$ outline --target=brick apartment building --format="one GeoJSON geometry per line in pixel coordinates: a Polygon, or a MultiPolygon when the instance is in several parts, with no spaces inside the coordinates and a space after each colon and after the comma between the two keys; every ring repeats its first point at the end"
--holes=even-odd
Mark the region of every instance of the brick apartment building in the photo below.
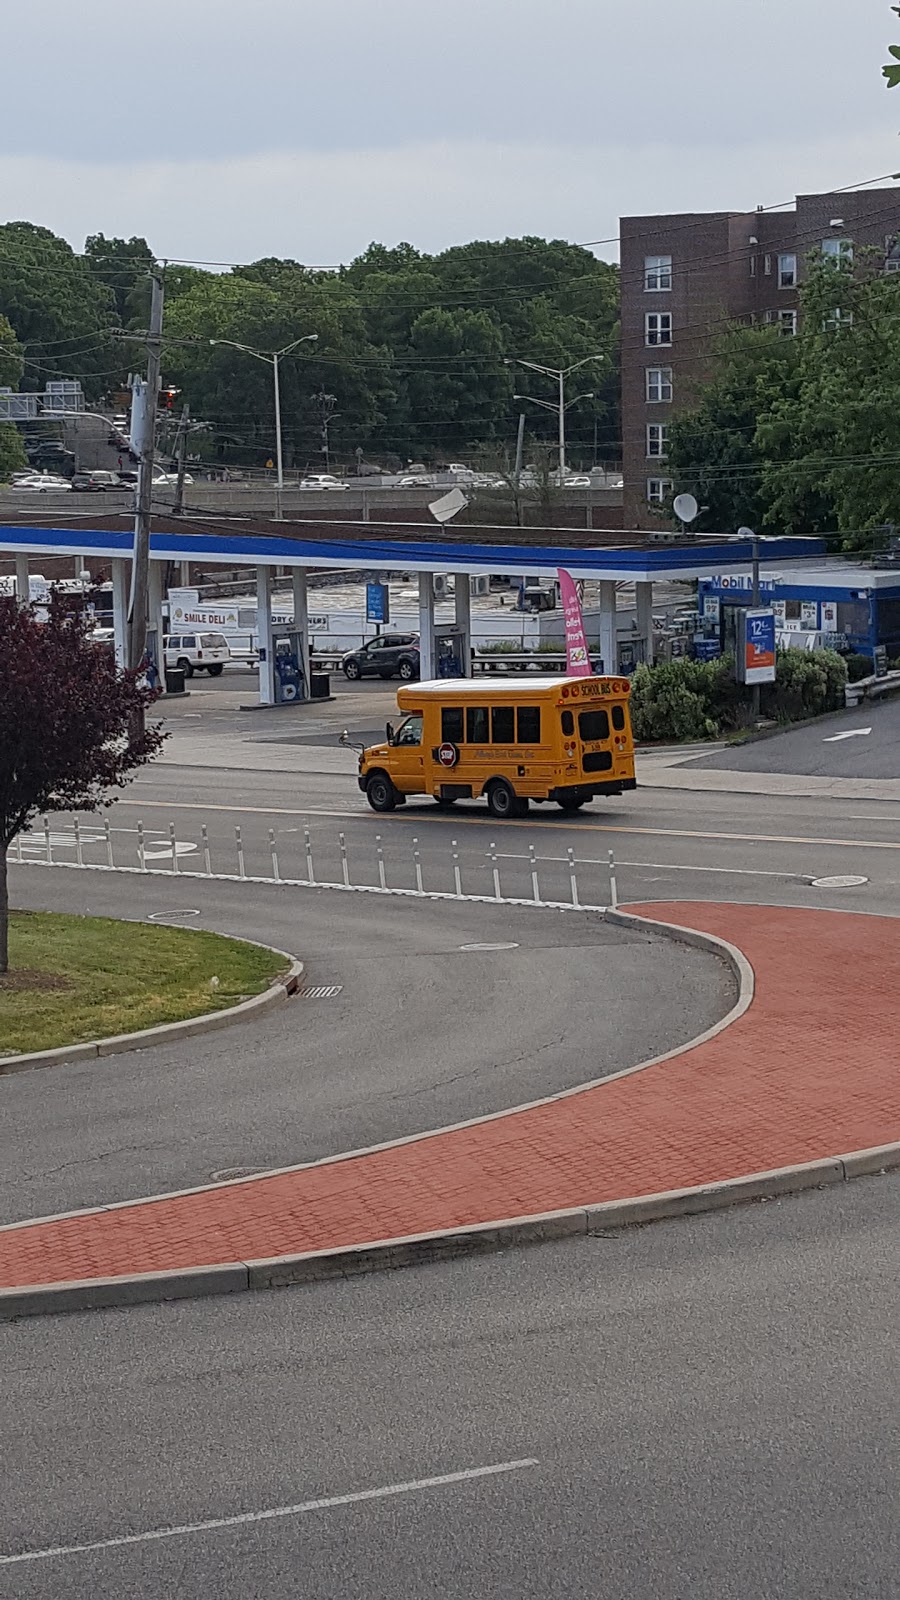
{"type": "Polygon", "coordinates": [[[676,412],[693,404],[709,375],[712,344],[729,322],[739,320],[775,323],[787,337],[797,332],[798,306],[797,284],[802,282],[812,250],[840,254],[854,246],[877,246],[885,251],[886,270],[900,270],[900,189],[881,189],[862,192],[798,196],[793,209],[775,212],[677,214],[623,218],[620,223],[622,295],[622,413],[625,528],[659,527],[658,507],[672,488],[666,469],[667,425],[676,412]]]}

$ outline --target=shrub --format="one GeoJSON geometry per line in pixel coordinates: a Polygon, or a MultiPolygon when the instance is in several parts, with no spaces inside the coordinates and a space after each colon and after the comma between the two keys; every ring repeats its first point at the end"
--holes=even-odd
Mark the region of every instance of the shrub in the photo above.
{"type": "Polygon", "coordinates": [[[853,683],[872,675],[874,670],[874,663],[870,656],[858,653],[851,653],[844,657],[847,670],[848,682],[853,683]]]}
{"type": "MultiPolygon", "coordinates": [[[[631,715],[635,738],[641,741],[686,741],[716,738],[721,732],[749,726],[749,690],[735,682],[733,657],[725,656],[710,662],[684,658],[652,667],[639,666],[632,679],[631,715]]],[[[847,676],[846,661],[834,651],[811,652],[779,651],[777,658],[775,683],[762,687],[761,704],[763,714],[785,722],[814,716],[842,707],[847,676]]]]}

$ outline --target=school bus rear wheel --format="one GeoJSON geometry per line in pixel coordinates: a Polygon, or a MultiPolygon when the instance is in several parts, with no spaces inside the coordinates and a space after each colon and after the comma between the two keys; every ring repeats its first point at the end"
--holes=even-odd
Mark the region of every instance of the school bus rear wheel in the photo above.
{"type": "Polygon", "coordinates": [[[486,791],[488,808],[493,816],[502,819],[524,816],[528,808],[528,798],[518,797],[510,784],[505,779],[495,779],[488,786],[486,791]]]}
{"type": "Polygon", "coordinates": [[[377,812],[388,812],[394,810],[398,801],[398,794],[391,780],[387,774],[380,772],[376,772],[370,775],[366,787],[366,797],[371,808],[377,812]]]}

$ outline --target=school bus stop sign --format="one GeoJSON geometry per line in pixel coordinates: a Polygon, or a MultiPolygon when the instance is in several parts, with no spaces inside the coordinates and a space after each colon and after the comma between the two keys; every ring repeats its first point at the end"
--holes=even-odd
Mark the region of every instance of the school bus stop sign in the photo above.
{"type": "Polygon", "coordinates": [[[457,748],[453,743],[445,742],[440,745],[438,752],[438,759],[441,765],[448,768],[452,768],[457,764],[459,757],[459,753],[457,748]]]}

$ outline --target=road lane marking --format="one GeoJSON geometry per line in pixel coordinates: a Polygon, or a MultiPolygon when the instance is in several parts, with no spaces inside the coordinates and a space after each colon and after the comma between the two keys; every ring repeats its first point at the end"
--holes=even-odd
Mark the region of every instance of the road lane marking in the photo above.
{"type": "Polygon", "coordinates": [[[840,742],[851,738],[870,735],[872,731],[871,727],[865,727],[848,730],[835,735],[826,737],[822,742],[840,742]]]}
{"type": "MultiPolygon", "coordinates": [[[[532,817],[519,821],[503,820],[502,829],[530,827],[560,830],[571,828],[576,832],[593,831],[655,837],[669,837],[771,844],[821,845],[831,847],[900,849],[900,842],[846,839],[655,828],[596,823],[583,819],[573,825],[561,817],[552,821],[532,817]]],[[[214,811],[234,814],[308,817],[319,816],[358,820],[370,818],[368,808],[351,811],[325,810],[312,807],[296,808],[265,808],[236,805],[119,799],[114,804],[167,810],[173,812],[185,810],[214,811]]],[[[487,815],[477,816],[457,812],[449,816],[436,809],[433,814],[426,810],[395,814],[383,814],[371,820],[386,824],[431,824],[498,828],[498,822],[487,815]]],[[[859,820],[880,820],[874,817],[859,820]]]]}
{"type": "Polygon", "coordinates": [[[243,1513],[229,1517],[154,1529],[143,1532],[78,1544],[61,1545],[0,1556],[0,1566],[57,1558],[222,1530],[378,1500],[534,1468],[539,1464],[536,1458],[527,1458],[469,1469],[433,1477],[407,1481],[342,1495],[320,1498],[294,1504],[243,1513]]]}

